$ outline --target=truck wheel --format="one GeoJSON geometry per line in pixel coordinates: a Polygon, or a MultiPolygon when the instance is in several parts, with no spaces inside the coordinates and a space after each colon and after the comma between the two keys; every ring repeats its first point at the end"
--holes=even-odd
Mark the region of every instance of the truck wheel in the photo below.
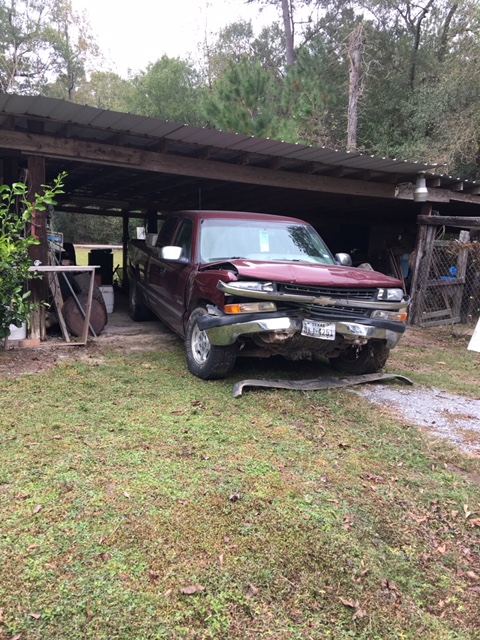
{"type": "Polygon", "coordinates": [[[147,320],[151,318],[151,313],[148,308],[146,308],[141,299],[141,295],[136,284],[134,280],[130,280],[129,285],[129,313],[132,320],[137,321],[143,321],[147,320]]]}
{"type": "Polygon", "coordinates": [[[191,373],[204,380],[224,378],[231,372],[235,364],[236,358],[236,353],[235,346],[214,346],[210,344],[207,334],[199,329],[198,324],[198,318],[203,315],[207,315],[207,310],[202,307],[198,307],[191,314],[187,325],[185,338],[186,354],[188,367],[191,373]]]}
{"type": "Polygon", "coordinates": [[[341,372],[356,375],[375,373],[381,370],[384,366],[389,356],[389,349],[383,344],[379,342],[374,342],[360,347],[353,346],[344,351],[337,357],[330,360],[332,367],[341,372]]]}

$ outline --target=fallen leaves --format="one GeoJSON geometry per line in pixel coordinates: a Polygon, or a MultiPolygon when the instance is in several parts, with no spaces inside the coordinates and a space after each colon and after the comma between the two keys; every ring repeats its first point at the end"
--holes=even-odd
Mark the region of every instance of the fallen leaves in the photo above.
{"type": "Polygon", "coordinates": [[[409,512],[409,514],[408,514],[412,520],[413,520],[418,524],[424,523],[425,522],[429,520],[430,516],[428,513],[426,516],[417,516],[414,514],[409,512]]]}
{"type": "Polygon", "coordinates": [[[195,584],[197,585],[191,585],[186,587],[180,588],[180,593],[184,595],[193,595],[204,591],[205,587],[204,586],[200,584],[195,584]]]}
{"type": "Polygon", "coordinates": [[[34,509],[33,510],[33,514],[37,514],[43,509],[43,505],[36,505],[34,509]]]}
{"type": "Polygon", "coordinates": [[[254,585],[250,583],[249,586],[248,593],[247,591],[246,597],[250,599],[251,598],[255,597],[259,593],[259,589],[254,586],[254,585]]]}
{"type": "Polygon", "coordinates": [[[368,615],[366,611],[362,609],[358,601],[353,601],[347,600],[340,596],[340,600],[345,607],[351,608],[355,610],[351,620],[356,620],[364,618],[368,615]]]}

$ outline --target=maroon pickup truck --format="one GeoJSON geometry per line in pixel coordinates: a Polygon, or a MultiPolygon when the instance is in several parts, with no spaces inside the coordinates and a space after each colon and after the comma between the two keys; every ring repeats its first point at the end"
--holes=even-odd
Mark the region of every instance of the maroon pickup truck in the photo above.
{"type": "Polygon", "coordinates": [[[155,242],[132,240],[129,245],[128,266],[130,315],[135,320],[144,320],[151,311],[185,340],[188,367],[193,374],[206,380],[228,376],[239,355],[269,356],[279,354],[291,360],[327,357],[335,369],[352,374],[372,373],[382,369],[391,350],[405,331],[409,301],[398,280],[370,270],[353,268],[348,254],[332,255],[317,232],[307,223],[295,218],[253,213],[220,211],[181,211],[167,216],[155,242]]]}

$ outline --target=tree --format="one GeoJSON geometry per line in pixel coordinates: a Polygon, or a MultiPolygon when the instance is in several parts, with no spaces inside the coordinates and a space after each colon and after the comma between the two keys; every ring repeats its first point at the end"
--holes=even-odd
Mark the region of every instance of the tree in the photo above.
{"type": "Polygon", "coordinates": [[[149,65],[145,71],[133,77],[131,81],[133,89],[126,102],[130,110],[139,114],[200,126],[206,124],[201,112],[202,86],[200,76],[187,61],[165,55],[156,62],[149,65]]]}
{"type": "Polygon", "coordinates": [[[33,94],[38,93],[73,100],[75,91],[92,67],[92,63],[98,55],[98,48],[91,34],[86,15],[74,11],[70,0],[0,0],[0,90],[7,93],[33,94]]]}
{"type": "Polygon", "coordinates": [[[362,25],[358,25],[352,32],[349,39],[349,43],[348,52],[350,63],[349,75],[350,79],[349,84],[349,101],[347,119],[347,151],[355,150],[357,146],[358,104],[362,94],[361,77],[362,55],[364,44],[364,30],[362,25]]]}
{"type": "Polygon", "coordinates": [[[78,86],[73,97],[76,103],[87,104],[94,107],[119,111],[128,111],[132,102],[131,98],[134,88],[131,82],[121,77],[117,74],[111,71],[105,71],[97,70],[90,73],[85,81],[78,86]]]}
{"type": "Polygon", "coordinates": [[[85,12],[80,14],[74,11],[70,0],[56,0],[50,11],[49,25],[45,30],[45,39],[50,45],[52,52],[51,56],[52,60],[51,69],[57,76],[55,83],[51,90],[61,94],[56,96],[74,101],[75,93],[86,78],[87,73],[91,70],[93,61],[99,54],[99,49],[91,33],[90,28],[85,12]]]}
{"type": "Polygon", "coordinates": [[[227,71],[216,83],[213,91],[205,99],[204,109],[206,114],[215,127],[228,131],[239,132],[249,135],[267,137],[274,135],[277,127],[276,107],[278,100],[275,88],[275,83],[271,73],[262,68],[259,62],[250,60],[248,57],[244,57],[238,62],[229,61],[227,71]]]}
{"type": "MultiPolygon", "coordinates": [[[[278,7],[281,12],[283,28],[286,63],[289,66],[294,66],[296,61],[294,40],[295,36],[294,5],[292,0],[260,0],[261,4],[269,4],[278,6],[278,7]]],[[[247,0],[247,3],[259,2],[257,0],[247,0]]]]}
{"type": "Polygon", "coordinates": [[[53,187],[44,185],[44,195],[35,194],[35,202],[27,201],[28,186],[22,183],[15,183],[11,186],[7,185],[0,185],[0,340],[4,340],[8,337],[10,325],[20,326],[24,322],[28,321],[36,306],[30,301],[30,292],[26,287],[27,280],[33,276],[28,272],[32,262],[29,257],[29,247],[40,242],[28,232],[32,221],[34,210],[44,211],[49,206],[55,203],[55,197],[62,193],[63,180],[66,174],[62,174],[54,180],[53,187]]]}
{"type": "Polygon", "coordinates": [[[48,0],[0,0],[0,88],[2,92],[34,93],[39,91],[44,84],[49,65],[48,45],[44,36],[50,4],[48,0]]]}
{"type": "Polygon", "coordinates": [[[282,77],[285,64],[285,56],[283,42],[283,36],[277,23],[264,27],[256,37],[251,21],[240,20],[226,26],[218,32],[212,45],[204,44],[204,55],[206,63],[206,71],[207,85],[211,88],[216,80],[222,77],[227,70],[230,61],[236,63],[240,62],[242,58],[247,57],[260,63],[262,67],[278,77],[282,77]]]}

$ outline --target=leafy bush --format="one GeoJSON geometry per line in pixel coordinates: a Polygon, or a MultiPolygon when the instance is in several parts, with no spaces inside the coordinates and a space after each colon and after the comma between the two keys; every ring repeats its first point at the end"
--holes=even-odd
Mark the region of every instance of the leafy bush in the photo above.
{"type": "Polygon", "coordinates": [[[34,203],[27,200],[28,186],[21,182],[0,186],[0,340],[4,340],[8,337],[10,325],[21,326],[22,322],[27,322],[37,305],[30,300],[31,292],[25,287],[28,279],[34,277],[29,271],[32,261],[29,256],[29,247],[40,242],[31,234],[29,228],[32,222],[34,211],[45,211],[49,205],[53,205],[58,194],[62,193],[63,181],[65,174],[60,174],[54,181],[54,186],[43,185],[44,195],[35,194],[34,203]]]}

